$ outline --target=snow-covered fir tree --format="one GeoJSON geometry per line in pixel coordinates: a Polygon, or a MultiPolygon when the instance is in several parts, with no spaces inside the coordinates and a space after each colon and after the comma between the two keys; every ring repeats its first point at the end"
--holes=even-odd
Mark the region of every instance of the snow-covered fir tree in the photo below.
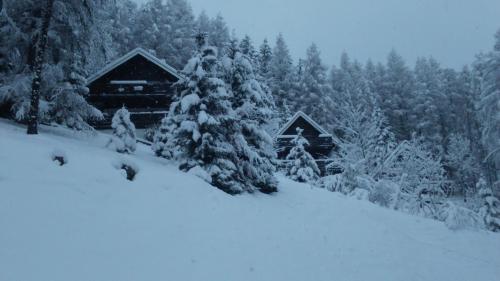
{"type": "Polygon", "coordinates": [[[273,147],[273,140],[265,129],[275,119],[274,108],[274,102],[271,94],[266,86],[259,82],[256,76],[250,59],[245,55],[237,51],[230,63],[225,63],[228,74],[228,88],[232,91],[232,96],[231,100],[234,111],[238,119],[238,126],[241,133],[234,136],[234,140],[240,162],[239,169],[242,178],[249,184],[248,190],[256,189],[265,193],[269,193],[277,191],[277,181],[274,176],[276,154],[273,147]]]}
{"type": "Polygon", "coordinates": [[[258,54],[256,50],[252,40],[249,35],[246,35],[242,38],[240,42],[239,49],[242,54],[246,55],[253,65],[254,64],[258,61],[257,60],[258,54]]]}
{"type": "Polygon", "coordinates": [[[186,78],[178,85],[181,89],[180,94],[172,104],[168,116],[168,123],[172,124],[168,134],[167,146],[171,157],[180,163],[180,169],[186,172],[199,166],[206,172],[211,184],[228,193],[235,194],[246,191],[247,187],[241,179],[238,169],[239,160],[237,152],[233,144],[233,138],[239,134],[237,120],[230,101],[231,93],[227,91],[224,81],[219,78],[220,62],[218,58],[216,49],[207,45],[206,34],[199,34],[197,38],[199,50],[195,56],[189,60],[183,71],[186,78]]]}
{"type": "Polygon", "coordinates": [[[474,85],[475,91],[479,97],[476,103],[479,119],[481,123],[481,142],[487,153],[484,158],[487,165],[487,180],[494,185],[495,190],[500,190],[500,97],[500,29],[495,36],[496,41],[493,50],[488,53],[479,55],[474,65],[474,70],[475,74],[474,85]]]}
{"type": "Polygon", "coordinates": [[[326,73],[326,68],[323,64],[320,57],[320,53],[317,45],[313,44],[308,48],[306,58],[303,65],[303,70],[299,78],[299,91],[296,96],[291,99],[292,106],[295,112],[301,110],[309,115],[320,124],[325,126],[327,129],[331,129],[332,124],[330,122],[334,117],[332,109],[333,105],[332,92],[327,80],[326,73]]]}
{"type": "Polygon", "coordinates": [[[483,201],[484,206],[480,209],[480,213],[483,218],[484,222],[486,228],[492,231],[496,232],[500,231],[500,200],[493,195],[491,188],[488,187],[486,182],[484,179],[480,179],[477,187],[479,191],[479,195],[480,195],[483,201]]]}
{"type": "Polygon", "coordinates": [[[293,62],[288,47],[282,34],[279,34],[272,52],[272,56],[270,64],[270,78],[268,82],[276,103],[282,124],[283,124],[293,115],[290,108],[290,99],[294,96],[292,91],[293,71],[293,62]]]}
{"type": "Polygon", "coordinates": [[[59,83],[53,88],[53,92],[50,98],[50,108],[51,120],[59,124],[78,130],[92,129],[86,122],[90,120],[99,120],[103,118],[103,114],[97,109],[86,101],[89,90],[86,86],[86,79],[80,74],[77,72],[81,69],[77,67],[76,62],[72,65],[70,65],[65,71],[70,74],[66,76],[68,78],[59,83]]]}
{"type": "Polygon", "coordinates": [[[162,157],[165,158],[171,158],[170,152],[166,146],[168,139],[170,130],[169,122],[173,119],[170,119],[165,116],[161,121],[160,125],[156,130],[154,134],[152,148],[156,156],[162,157]]]}
{"type": "Polygon", "coordinates": [[[263,81],[267,81],[271,78],[270,76],[272,56],[273,56],[271,47],[270,46],[267,39],[264,39],[264,40],[259,49],[258,63],[258,72],[260,76],[265,80],[263,81]]]}
{"type": "Polygon", "coordinates": [[[475,188],[480,176],[480,169],[479,162],[472,153],[471,142],[461,135],[452,135],[449,139],[448,147],[445,156],[445,164],[449,174],[449,176],[454,182],[454,190],[455,192],[463,195],[465,200],[477,191],[475,188]]]}
{"type": "Polygon", "coordinates": [[[126,153],[130,154],[135,152],[136,148],[136,130],[135,126],[130,119],[130,114],[128,110],[123,106],[121,109],[117,110],[113,117],[111,126],[113,130],[113,135],[110,140],[107,146],[120,153],[126,153]]]}
{"type": "Polygon", "coordinates": [[[314,159],[309,152],[306,151],[305,147],[310,145],[309,144],[308,140],[302,136],[303,129],[297,127],[297,134],[292,141],[293,146],[286,158],[288,167],[287,168],[287,176],[296,181],[301,182],[311,182],[316,181],[319,177],[320,171],[314,159]]]}
{"type": "Polygon", "coordinates": [[[411,138],[411,132],[409,118],[411,105],[407,102],[410,98],[412,94],[413,80],[412,73],[401,56],[393,49],[388,56],[387,62],[387,66],[385,67],[383,87],[379,93],[379,102],[391,125],[398,140],[407,140],[411,138]]]}
{"type": "Polygon", "coordinates": [[[87,113],[96,112],[90,109],[85,99],[76,97],[67,99],[61,96],[68,96],[69,88],[81,94],[82,82],[81,78],[98,69],[110,58],[110,38],[105,30],[104,18],[100,11],[109,5],[109,1],[66,1],[54,0],[53,5],[47,6],[49,2],[43,1],[19,0],[21,1],[9,1],[6,5],[10,11],[9,15],[16,24],[16,29],[21,32],[17,45],[19,50],[17,58],[18,65],[15,70],[9,74],[16,78],[3,85],[0,91],[0,101],[11,105],[11,109],[16,119],[21,120],[31,119],[32,128],[42,119],[48,122],[57,122],[63,124],[74,124],[73,120],[62,120],[65,116],[73,119],[74,115],[58,111],[64,107],[56,103],[60,101],[78,102],[84,108],[77,114],[84,118],[87,113]],[[49,35],[46,44],[38,40],[45,36],[40,36],[41,19],[40,15],[46,15],[44,27],[49,35]],[[40,47],[45,46],[46,52],[39,48],[38,59],[34,59],[35,45],[31,43],[40,42],[40,47]],[[29,102],[30,96],[34,97],[32,107],[29,102]],[[27,82],[30,78],[35,78],[35,82],[27,82]],[[29,107],[33,114],[27,114],[29,107]],[[53,11],[48,15],[49,8],[53,11]]]}

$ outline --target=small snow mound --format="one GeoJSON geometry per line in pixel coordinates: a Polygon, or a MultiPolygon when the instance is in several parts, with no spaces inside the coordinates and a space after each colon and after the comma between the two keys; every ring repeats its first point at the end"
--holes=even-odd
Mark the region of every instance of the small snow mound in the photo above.
{"type": "Polygon", "coordinates": [[[55,149],[51,154],[51,157],[52,161],[56,162],[60,165],[58,166],[62,166],[68,163],[67,157],[65,152],[59,149],[55,149]]]}
{"type": "Polygon", "coordinates": [[[140,169],[139,168],[135,163],[127,159],[123,158],[113,163],[114,167],[119,170],[123,173],[127,180],[132,181],[134,181],[140,169]]]}

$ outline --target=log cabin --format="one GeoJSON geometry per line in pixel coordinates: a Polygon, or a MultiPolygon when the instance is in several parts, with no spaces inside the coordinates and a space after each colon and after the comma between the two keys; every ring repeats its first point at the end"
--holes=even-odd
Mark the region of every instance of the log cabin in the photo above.
{"type": "Polygon", "coordinates": [[[302,135],[309,141],[310,145],[304,148],[313,156],[323,176],[329,174],[334,174],[340,172],[339,168],[335,168],[327,169],[327,166],[333,162],[331,159],[332,153],[334,153],[336,148],[334,136],[329,133],[306,114],[300,111],[299,111],[279,130],[275,138],[275,147],[281,167],[287,164],[286,158],[293,146],[291,141],[297,136],[296,129],[298,127],[303,129],[302,135]]]}
{"type": "Polygon", "coordinates": [[[168,112],[174,93],[174,89],[173,84],[181,78],[181,74],[174,68],[145,50],[141,48],[137,48],[107,65],[101,70],[87,79],[87,86],[89,90],[88,102],[103,112],[104,116],[104,120],[92,122],[91,125],[98,129],[105,129],[110,127],[113,114],[124,105],[127,107],[131,114],[131,118],[137,128],[146,128],[158,122],[168,112]]]}

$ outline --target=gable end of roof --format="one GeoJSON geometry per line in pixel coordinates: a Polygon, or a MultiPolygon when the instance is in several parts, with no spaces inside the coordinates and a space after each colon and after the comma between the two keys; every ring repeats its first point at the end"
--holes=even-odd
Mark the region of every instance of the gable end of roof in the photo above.
{"type": "Polygon", "coordinates": [[[278,131],[277,136],[282,136],[298,118],[301,117],[311,124],[314,128],[320,132],[320,135],[327,137],[333,136],[330,134],[323,128],[310,117],[308,115],[301,111],[299,111],[278,131]]]}
{"type": "Polygon", "coordinates": [[[91,76],[87,80],[87,86],[105,75],[114,69],[138,55],[143,57],[174,76],[178,79],[182,79],[182,77],[176,69],[156,57],[145,50],[141,48],[136,48],[123,56],[110,63],[103,68],[99,71],[91,76]]]}

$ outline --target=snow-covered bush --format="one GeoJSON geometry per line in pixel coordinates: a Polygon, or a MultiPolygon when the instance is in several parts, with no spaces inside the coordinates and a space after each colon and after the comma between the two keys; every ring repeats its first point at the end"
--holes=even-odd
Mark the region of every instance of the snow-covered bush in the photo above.
{"type": "Polygon", "coordinates": [[[113,115],[112,121],[113,135],[110,139],[108,146],[120,153],[131,153],[135,152],[136,148],[136,137],[135,126],[130,119],[130,114],[126,108],[124,106],[113,115]]]}
{"type": "Polygon", "coordinates": [[[378,205],[389,208],[393,208],[397,199],[397,195],[399,191],[399,186],[391,181],[387,180],[380,180],[375,183],[370,193],[369,200],[370,201],[378,205]]]}
{"type": "Polygon", "coordinates": [[[413,138],[412,140],[402,142],[385,162],[386,172],[385,170],[386,178],[396,183],[400,186],[400,191],[396,208],[403,210],[409,213],[431,218],[437,218],[437,207],[444,196],[445,173],[440,159],[431,152],[420,138],[413,138]]]}
{"type": "Polygon", "coordinates": [[[319,178],[320,179],[316,182],[315,186],[326,189],[327,190],[332,192],[336,192],[340,190],[341,189],[342,181],[342,176],[339,174],[335,175],[331,175],[319,178]]]}
{"type": "Polygon", "coordinates": [[[454,203],[450,201],[446,201],[443,205],[440,210],[439,219],[443,221],[448,228],[453,230],[470,229],[476,229],[482,226],[481,220],[478,214],[471,210],[461,206],[459,206],[454,203]]]}
{"type": "Polygon", "coordinates": [[[171,158],[170,152],[167,148],[166,146],[168,138],[169,130],[169,126],[168,124],[169,120],[167,117],[163,117],[161,121],[160,125],[156,130],[154,134],[153,141],[152,149],[154,152],[156,156],[161,157],[167,158],[167,159],[171,158]]]}
{"type": "Polygon", "coordinates": [[[493,195],[491,188],[488,187],[484,179],[480,179],[479,183],[478,181],[479,193],[483,201],[484,205],[480,210],[480,214],[483,219],[485,227],[490,230],[496,232],[500,231],[500,200],[493,195]]]}
{"type": "Polygon", "coordinates": [[[144,139],[152,143],[154,143],[154,138],[156,133],[159,129],[160,125],[160,123],[155,124],[151,126],[150,126],[144,130],[144,139]]]}
{"type": "Polygon", "coordinates": [[[469,196],[477,192],[475,186],[480,176],[479,160],[475,159],[471,149],[471,141],[460,135],[453,135],[449,137],[448,148],[445,157],[445,164],[450,177],[455,183],[454,191],[465,196],[468,201],[469,196]]]}
{"type": "Polygon", "coordinates": [[[368,201],[369,200],[370,192],[369,190],[362,188],[356,188],[347,195],[354,198],[358,200],[368,201]]]}
{"type": "Polygon", "coordinates": [[[121,158],[113,163],[113,165],[116,169],[120,171],[120,172],[127,180],[132,181],[135,179],[140,170],[137,164],[130,160],[125,158],[121,158]]]}
{"type": "Polygon", "coordinates": [[[287,161],[289,162],[286,174],[293,180],[300,182],[312,182],[318,179],[320,174],[320,171],[313,157],[305,150],[305,146],[309,146],[309,142],[302,135],[303,129],[297,127],[297,135],[292,141],[293,146],[286,158],[287,161]]]}
{"type": "Polygon", "coordinates": [[[65,152],[61,150],[57,149],[51,153],[51,157],[52,161],[56,162],[61,166],[62,166],[68,163],[68,160],[65,152]]]}

